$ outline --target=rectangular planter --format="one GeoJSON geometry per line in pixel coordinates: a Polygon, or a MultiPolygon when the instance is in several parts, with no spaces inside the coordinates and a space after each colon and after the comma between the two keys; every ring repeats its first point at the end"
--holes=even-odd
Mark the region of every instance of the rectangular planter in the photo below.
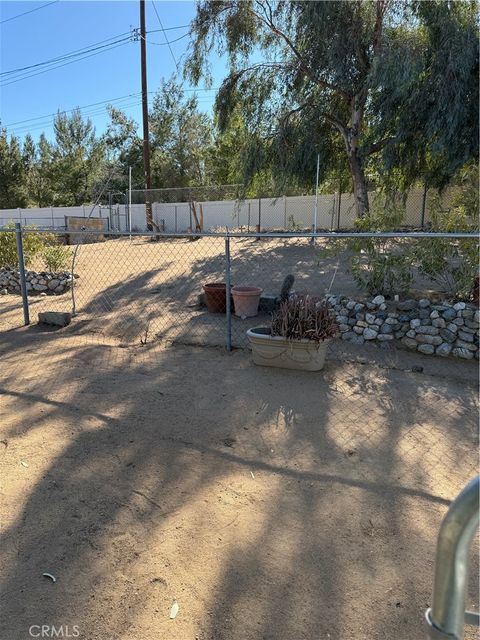
{"type": "Polygon", "coordinates": [[[261,327],[247,330],[247,336],[252,349],[253,362],[258,365],[308,371],[320,371],[324,365],[329,340],[318,343],[310,340],[288,340],[280,336],[271,336],[269,329],[261,327]]]}

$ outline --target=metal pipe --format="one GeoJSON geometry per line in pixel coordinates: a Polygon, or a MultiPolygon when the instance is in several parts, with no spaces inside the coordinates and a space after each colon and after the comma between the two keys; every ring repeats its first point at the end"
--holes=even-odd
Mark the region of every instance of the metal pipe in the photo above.
{"type": "MultiPolygon", "coordinates": [[[[132,168],[130,165],[129,170],[129,180],[128,201],[128,229],[130,236],[130,240],[131,238],[131,233],[132,229],[131,220],[132,195],[132,168]]],[[[119,226],[120,228],[120,223],[119,226]]]]}
{"type": "MultiPolygon", "coordinates": [[[[311,239],[312,237],[329,239],[348,238],[411,238],[415,239],[430,238],[459,239],[475,239],[480,240],[480,234],[477,232],[410,232],[319,232],[315,234],[309,233],[283,233],[267,232],[261,233],[255,232],[247,233],[229,232],[229,238],[241,237],[252,238],[300,238],[311,239]]],[[[163,234],[148,232],[132,232],[131,236],[154,237],[162,236],[165,237],[191,238],[191,234],[187,233],[172,233],[168,232],[163,234]]],[[[46,231],[56,234],[65,235],[65,231],[57,230],[53,230],[49,227],[36,227],[35,233],[46,231]]],[[[196,233],[198,237],[222,237],[219,233],[208,232],[196,233]]],[[[101,234],[108,235],[105,231],[89,229],[88,234],[101,234]]],[[[112,231],[111,234],[120,237],[130,235],[129,233],[112,231]]],[[[11,227],[0,227],[0,232],[12,232],[11,227]]],[[[22,233],[30,233],[28,229],[22,233]]]]}
{"type": "Polygon", "coordinates": [[[232,340],[231,295],[230,288],[231,290],[231,274],[230,251],[230,238],[227,230],[225,237],[225,270],[226,292],[225,290],[226,298],[226,309],[227,331],[226,341],[227,345],[227,351],[232,351],[232,340]]]}
{"type": "Polygon", "coordinates": [[[18,263],[19,269],[22,300],[24,320],[25,326],[30,324],[28,299],[26,283],[26,279],[24,259],[22,235],[22,224],[17,222],[15,225],[16,243],[18,263]]]}
{"type": "Polygon", "coordinates": [[[432,606],[426,613],[426,621],[430,638],[450,638],[454,640],[462,640],[464,636],[463,630],[465,622],[465,606],[468,572],[468,563],[471,544],[474,535],[479,525],[479,503],[480,475],[469,483],[451,504],[442,522],[437,543],[435,573],[432,606]]]}
{"type": "MultiPolygon", "coordinates": [[[[317,155],[317,159],[316,180],[315,191],[314,212],[314,216],[312,228],[312,234],[316,234],[317,228],[317,223],[318,201],[318,194],[319,172],[319,168],[320,158],[318,153],[317,155]]],[[[312,244],[314,244],[316,236],[312,235],[312,244]]]]}

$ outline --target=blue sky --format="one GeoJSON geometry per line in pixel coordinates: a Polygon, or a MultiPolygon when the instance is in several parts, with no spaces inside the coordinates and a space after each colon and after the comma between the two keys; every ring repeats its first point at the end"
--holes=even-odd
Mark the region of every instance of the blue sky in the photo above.
{"type": "MultiPolygon", "coordinates": [[[[140,42],[127,42],[93,56],[29,78],[13,82],[18,76],[2,75],[0,90],[0,118],[7,131],[22,138],[29,132],[37,140],[42,130],[51,139],[53,118],[48,114],[118,98],[113,104],[124,110],[139,122],[141,113],[140,100],[140,42]]],[[[12,20],[17,15],[45,5],[49,0],[34,1],[0,1],[0,73],[42,62],[111,39],[109,44],[128,35],[132,27],[139,27],[139,1],[61,0],[12,20]]],[[[175,63],[167,45],[154,43],[165,43],[164,34],[160,31],[147,35],[148,81],[149,92],[157,89],[162,78],[168,78],[175,70],[175,63]]],[[[188,24],[195,15],[195,2],[155,0],[155,6],[165,29],[188,24]]],[[[99,133],[103,131],[108,120],[104,103],[81,110],[92,119],[99,133]]],[[[146,30],[160,29],[160,24],[151,1],[146,1],[146,30]]],[[[174,58],[181,63],[188,49],[189,37],[171,44],[174,58]]],[[[199,106],[206,111],[210,111],[214,100],[214,91],[205,91],[200,88],[198,92],[199,106]]],[[[212,66],[215,88],[224,76],[226,65],[216,57],[212,57],[212,66]]],[[[187,27],[165,32],[170,41],[187,34],[187,27]]]]}

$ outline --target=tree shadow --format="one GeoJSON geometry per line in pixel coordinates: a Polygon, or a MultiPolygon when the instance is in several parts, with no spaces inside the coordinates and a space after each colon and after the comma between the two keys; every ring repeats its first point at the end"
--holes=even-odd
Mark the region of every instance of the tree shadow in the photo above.
{"type": "Polygon", "coordinates": [[[472,447],[472,424],[475,419],[473,390],[449,381],[425,380],[401,372],[377,371],[330,360],[324,373],[312,375],[252,366],[244,353],[225,354],[216,349],[160,349],[155,345],[125,349],[87,342],[69,332],[50,334],[8,332],[7,365],[2,373],[5,423],[8,513],[17,513],[0,540],[7,554],[2,585],[5,638],[24,639],[31,624],[78,624],[83,638],[200,638],[208,639],[417,637],[433,571],[418,571],[419,558],[432,560],[440,516],[471,472],[465,452],[472,447]],[[416,442],[422,453],[410,460],[404,449],[413,431],[442,423],[441,463],[446,452],[458,466],[458,475],[449,479],[437,474],[430,447],[438,436],[416,442]],[[172,598],[177,597],[181,611],[175,622],[167,619],[172,598]],[[46,570],[59,578],[54,585],[41,576],[46,570]],[[20,466],[20,456],[30,458],[28,469],[20,466]]]}

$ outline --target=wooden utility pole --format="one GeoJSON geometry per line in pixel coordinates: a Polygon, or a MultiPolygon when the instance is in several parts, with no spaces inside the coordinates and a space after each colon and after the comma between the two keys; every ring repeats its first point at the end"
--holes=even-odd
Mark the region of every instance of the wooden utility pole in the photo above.
{"type": "Polygon", "coordinates": [[[153,231],[152,206],[150,200],[151,179],[150,166],[149,124],[148,121],[148,97],[147,80],[146,57],[146,38],[145,15],[145,0],[140,0],[140,33],[141,55],[141,71],[142,93],[143,141],[144,180],[146,215],[146,224],[149,231],[153,231]]]}

